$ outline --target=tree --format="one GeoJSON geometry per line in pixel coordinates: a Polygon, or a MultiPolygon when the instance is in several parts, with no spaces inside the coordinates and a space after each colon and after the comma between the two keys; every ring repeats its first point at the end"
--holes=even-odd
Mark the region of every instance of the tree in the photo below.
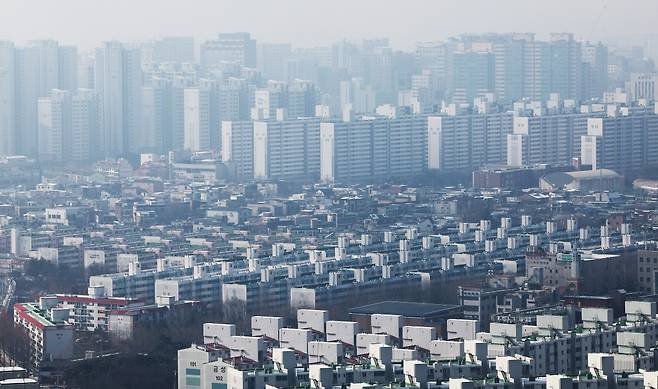
{"type": "Polygon", "coordinates": [[[28,336],[19,328],[15,327],[10,314],[0,314],[0,366],[11,366],[16,365],[28,368],[30,365],[30,348],[28,336]]]}
{"type": "Polygon", "coordinates": [[[40,260],[29,260],[24,263],[24,277],[17,277],[17,289],[22,292],[34,291],[39,292],[44,290],[50,293],[80,293],[85,291],[87,286],[87,280],[82,269],[63,266],[58,266],[46,260],[38,259],[40,260]]]}

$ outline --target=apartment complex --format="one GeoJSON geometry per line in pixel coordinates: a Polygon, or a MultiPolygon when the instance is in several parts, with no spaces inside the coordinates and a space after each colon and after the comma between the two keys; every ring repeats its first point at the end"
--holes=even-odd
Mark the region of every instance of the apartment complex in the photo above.
{"type": "Polygon", "coordinates": [[[56,298],[41,298],[39,304],[25,303],[14,305],[14,324],[23,330],[29,339],[30,353],[30,370],[37,371],[42,362],[61,359],[70,359],[73,355],[73,340],[74,326],[68,323],[69,310],[57,308],[56,298]]]}
{"type": "Polygon", "coordinates": [[[395,178],[411,177],[421,174],[425,171],[426,159],[427,117],[420,115],[392,119],[374,118],[364,118],[360,120],[337,122],[323,122],[320,126],[320,179],[324,182],[372,182],[395,178]]]}
{"type": "MultiPolygon", "coordinates": [[[[402,381],[408,386],[424,388],[469,388],[480,387],[531,388],[570,387],[571,383],[600,387],[615,385],[637,389],[656,375],[650,372],[656,365],[653,353],[658,328],[655,317],[656,303],[626,302],[626,317],[615,325],[610,309],[582,308],[582,321],[576,329],[567,316],[539,315],[536,327],[517,324],[492,323],[490,332],[479,332],[473,337],[449,340],[438,339],[433,327],[404,325],[400,315],[372,314],[372,332],[363,332],[357,322],[331,321],[326,310],[298,310],[297,315],[297,328],[285,328],[280,317],[254,316],[251,321],[252,336],[237,336],[235,325],[207,323],[203,327],[203,343],[178,351],[178,387],[185,388],[223,386],[234,388],[284,387],[307,384],[321,389],[343,385],[353,387],[380,387],[402,381]],[[575,378],[581,371],[589,371],[591,376],[575,378]],[[492,373],[498,378],[489,384],[488,379],[492,373]],[[554,386],[553,381],[562,382],[564,386],[554,386]]],[[[471,326],[464,320],[453,320],[453,326],[471,326]]]]}
{"type": "Polygon", "coordinates": [[[587,121],[587,134],[581,136],[581,159],[583,164],[590,165],[595,169],[604,168],[622,172],[655,165],[658,161],[656,150],[658,146],[658,118],[654,107],[648,107],[635,109],[610,107],[608,113],[605,117],[590,117],[587,121]]]}

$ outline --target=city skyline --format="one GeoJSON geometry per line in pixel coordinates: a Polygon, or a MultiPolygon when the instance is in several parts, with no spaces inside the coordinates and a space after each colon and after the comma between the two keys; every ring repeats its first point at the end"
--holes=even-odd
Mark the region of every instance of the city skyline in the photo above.
{"type": "Polygon", "coordinates": [[[655,46],[655,33],[652,29],[652,15],[658,14],[658,3],[651,1],[633,2],[633,12],[629,12],[625,3],[593,0],[580,1],[576,3],[566,1],[538,2],[517,1],[491,2],[476,0],[464,2],[453,0],[434,2],[415,0],[406,3],[407,7],[385,7],[374,1],[368,0],[351,3],[343,0],[309,6],[307,2],[292,0],[280,3],[253,1],[225,1],[213,2],[202,0],[191,2],[182,14],[178,2],[145,0],[136,4],[123,0],[109,4],[74,0],[56,3],[8,0],[3,5],[6,11],[0,15],[0,38],[21,43],[37,39],[52,38],[67,44],[79,45],[82,50],[91,50],[104,41],[144,41],[169,36],[192,36],[199,42],[215,37],[219,32],[240,31],[250,32],[261,42],[290,42],[301,47],[313,47],[344,39],[353,40],[364,38],[390,37],[393,47],[406,50],[411,50],[418,41],[439,40],[464,33],[505,32],[535,32],[541,35],[547,35],[552,32],[574,32],[577,38],[584,40],[636,39],[655,46]],[[435,18],[421,18],[413,23],[400,23],[399,18],[412,21],[421,9],[435,18]],[[296,23],[278,23],[292,13],[296,23]],[[33,13],[36,6],[44,12],[33,13]],[[571,12],[563,13],[566,6],[571,12]],[[365,15],[369,23],[363,23],[365,15]]]}
{"type": "MultiPolygon", "coordinates": [[[[465,149],[449,158],[453,146],[463,147],[466,138],[452,144],[453,138],[439,134],[428,155],[436,153],[446,160],[433,167],[414,159],[414,174],[421,174],[425,168],[445,170],[475,168],[498,163],[568,163],[571,158],[580,158],[581,136],[589,135],[584,115],[572,131],[562,125],[556,133],[572,134],[562,144],[559,160],[552,160],[553,143],[544,143],[545,154],[521,157],[524,135],[533,135],[511,127],[511,113],[517,116],[571,115],[578,112],[591,117],[634,113],[628,107],[646,107],[656,100],[655,63],[641,46],[616,47],[578,40],[573,33],[553,33],[546,39],[533,34],[468,34],[446,41],[418,43],[412,52],[392,51],[389,39],[365,39],[358,43],[338,42],[330,46],[293,50],[290,44],[261,43],[248,32],[219,33],[214,39],[196,44],[192,38],[172,37],[143,43],[105,42],[94,50],[93,56],[79,52],[78,48],[51,40],[36,40],[23,47],[8,41],[0,41],[0,91],[4,97],[0,102],[0,154],[18,154],[44,161],[78,163],[81,167],[105,158],[129,157],[135,162],[141,153],[165,154],[172,151],[181,156],[200,152],[222,161],[233,179],[270,178],[268,164],[278,164],[270,151],[265,152],[266,163],[254,166],[257,144],[269,150],[276,138],[287,137],[286,143],[300,142],[306,160],[322,159],[325,164],[321,175],[313,163],[298,165],[288,177],[329,180],[399,177],[412,166],[395,160],[381,174],[366,170],[359,173],[340,172],[341,151],[360,142],[340,140],[343,129],[320,131],[319,123],[348,122],[363,123],[354,127],[355,135],[368,130],[371,121],[378,119],[376,139],[390,139],[387,134],[404,133],[413,148],[391,141],[391,147],[399,147],[400,155],[424,155],[428,116],[444,116],[448,132],[450,117],[472,115],[475,120],[497,117],[496,113],[506,113],[506,119],[473,127],[473,150],[465,149]],[[273,121],[289,123],[293,133],[258,131],[241,122],[273,121]],[[490,148],[482,155],[477,154],[483,139],[490,148]],[[313,118],[312,125],[306,129],[305,120],[313,118]],[[198,60],[194,56],[195,46],[200,48],[198,60]],[[315,142],[322,136],[324,148],[315,142]],[[262,136],[264,143],[254,141],[262,136]]],[[[637,141],[654,136],[648,124],[638,129],[637,141]]],[[[639,167],[651,162],[653,143],[649,142],[647,159],[637,152],[639,167]]],[[[345,167],[363,168],[366,159],[345,167]]],[[[377,153],[369,153],[366,140],[363,152],[378,160],[377,153]]],[[[595,138],[588,138],[589,150],[595,151],[595,138]]],[[[372,168],[387,166],[380,160],[372,168]]],[[[286,149],[282,143],[271,151],[286,149]]],[[[617,166],[623,171],[629,160],[617,166]]],[[[279,161],[290,161],[288,154],[279,161]]]]}
{"type": "Polygon", "coordinates": [[[113,0],[0,0],[0,388],[48,389],[658,389],[658,27],[658,0],[619,1],[599,0],[328,0],[113,0]]]}

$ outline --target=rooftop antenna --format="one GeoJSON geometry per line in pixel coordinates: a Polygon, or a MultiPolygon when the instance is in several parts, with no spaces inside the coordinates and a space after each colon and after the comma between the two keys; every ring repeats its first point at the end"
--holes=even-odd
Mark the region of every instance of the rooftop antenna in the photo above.
{"type": "Polygon", "coordinates": [[[588,35],[587,40],[588,41],[589,41],[593,33],[598,26],[602,17],[602,16],[606,9],[608,4],[608,1],[606,0],[603,4],[599,13],[588,35]]]}

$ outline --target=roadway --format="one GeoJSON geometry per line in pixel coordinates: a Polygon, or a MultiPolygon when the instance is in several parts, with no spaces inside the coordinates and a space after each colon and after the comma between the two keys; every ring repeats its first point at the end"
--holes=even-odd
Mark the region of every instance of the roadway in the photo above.
{"type": "Polygon", "coordinates": [[[11,307],[11,303],[14,297],[16,289],[16,282],[11,278],[4,279],[0,278],[0,297],[1,301],[0,308],[0,313],[7,313],[11,307]]]}

